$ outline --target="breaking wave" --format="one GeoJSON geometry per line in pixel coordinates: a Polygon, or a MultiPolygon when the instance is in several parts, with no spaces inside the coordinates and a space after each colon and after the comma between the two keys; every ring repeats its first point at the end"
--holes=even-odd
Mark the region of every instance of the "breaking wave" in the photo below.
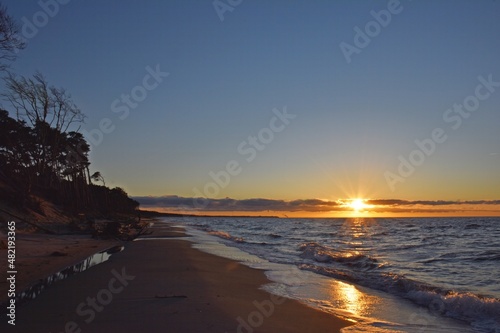
{"type": "Polygon", "coordinates": [[[500,332],[500,299],[485,297],[471,293],[466,293],[452,290],[448,290],[422,282],[407,278],[403,275],[384,271],[383,266],[377,259],[362,254],[338,253],[331,249],[313,242],[301,244],[299,248],[301,252],[300,257],[314,262],[312,263],[300,264],[298,268],[338,279],[343,280],[386,292],[409,300],[421,306],[427,307],[430,311],[448,317],[468,322],[474,327],[483,332],[500,332]]]}

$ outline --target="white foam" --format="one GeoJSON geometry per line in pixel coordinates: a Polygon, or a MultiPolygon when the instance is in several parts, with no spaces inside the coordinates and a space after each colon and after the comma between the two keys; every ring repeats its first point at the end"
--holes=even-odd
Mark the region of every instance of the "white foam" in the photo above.
{"type": "Polygon", "coordinates": [[[453,320],[434,315],[427,310],[419,307],[410,302],[385,293],[340,281],[308,271],[300,270],[295,265],[273,263],[243,251],[235,247],[223,245],[220,238],[202,231],[185,226],[187,235],[193,236],[186,239],[193,242],[193,247],[204,252],[240,262],[250,267],[264,270],[267,277],[274,282],[262,286],[262,289],[279,296],[297,300],[307,305],[348,320],[354,321],[356,325],[342,331],[343,333],[360,332],[379,332],[383,333],[406,332],[434,332],[439,333],[462,332],[473,332],[470,328],[453,320]]]}

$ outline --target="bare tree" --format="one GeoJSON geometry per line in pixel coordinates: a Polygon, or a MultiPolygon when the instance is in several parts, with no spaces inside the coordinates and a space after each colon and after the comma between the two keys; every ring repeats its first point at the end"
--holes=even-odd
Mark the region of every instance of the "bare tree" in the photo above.
{"type": "Polygon", "coordinates": [[[71,125],[84,122],[85,116],[72,100],[70,95],[62,88],[58,88],[48,85],[47,81],[41,73],[36,72],[31,79],[23,76],[18,77],[11,73],[5,78],[7,92],[2,94],[3,98],[11,104],[16,111],[17,119],[24,120],[34,126],[38,123],[46,123],[51,127],[56,129],[65,134],[71,125]]]}
{"type": "Polygon", "coordinates": [[[9,16],[7,12],[7,8],[0,4],[0,71],[5,71],[8,67],[8,62],[15,60],[19,50],[25,47],[24,37],[23,39],[19,34],[19,27],[11,16],[9,16]]]}
{"type": "MultiPolygon", "coordinates": [[[[22,76],[18,77],[11,73],[5,79],[6,91],[0,95],[13,106],[15,110],[18,121],[23,121],[31,128],[36,141],[32,154],[33,167],[38,175],[43,175],[40,179],[44,186],[50,186],[61,171],[61,156],[65,154],[66,147],[63,146],[69,141],[68,136],[75,131],[69,131],[71,126],[83,123],[85,116],[72,100],[70,95],[63,89],[50,86],[42,74],[38,73],[29,78],[22,76]]],[[[81,163],[77,163],[78,167],[87,162],[83,155],[81,163]]]]}

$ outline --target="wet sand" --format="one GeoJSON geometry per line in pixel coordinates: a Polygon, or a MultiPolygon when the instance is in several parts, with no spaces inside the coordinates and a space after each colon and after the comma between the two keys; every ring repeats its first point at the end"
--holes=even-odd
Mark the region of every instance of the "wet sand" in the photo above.
{"type": "Polygon", "coordinates": [[[108,261],[53,285],[34,300],[19,306],[16,313],[16,327],[8,325],[5,318],[0,324],[0,331],[5,332],[246,332],[337,332],[350,323],[297,302],[272,295],[258,288],[269,281],[262,271],[252,269],[233,261],[208,254],[192,248],[190,242],[175,237],[184,235],[173,228],[153,228],[153,234],[146,236],[147,239],[128,243],[125,250],[112,256],[108,261]]]}
{"type": "MultiPolygon", "coordinates": [[[[53,235],[29,233],[17,233],[16,238],[16,269],[18,273],[16,277],[16,286],[18,291],[24,290],[28,287],[45,278],[71,265],[73,265],[98,252],[123,243],[115,240],[99,240],[93,239],[88,235],[53,235]]],[[[0,303],[7,301],[7,292],[8,286],[6,281],[3,277],[0,281],[0,303]]],[[[1,249],[0,272],[7,273],[7,249],[1,249]]],[[[5,240],[6,236],[3,233],[0,238],[5,240]]]]}

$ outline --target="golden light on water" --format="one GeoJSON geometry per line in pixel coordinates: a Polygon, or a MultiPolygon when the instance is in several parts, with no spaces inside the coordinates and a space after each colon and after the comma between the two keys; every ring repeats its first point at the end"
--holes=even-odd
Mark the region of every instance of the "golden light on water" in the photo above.
{"type": "Polygon", "coordinates": [[[330,291],[330,295],[336,303],[337,308],[347,311],[357,316],[364,316],[368,314],[373,311],[373,307],[377,304],[377,298],[364,293],[359,291],[355,286],[339,281],[334,282],[336,283],[332,283],[330,291]]]}
{"type": "Polygon", "coordinates": [[[344,297],[343,301],[345,302],[347,310],[355,314],[359,315],[363,312],[362,311],[364,305],[360,302],[360,294],[357,289],[353,286],[348,284],[343,283],[338,285],[341,285],[340,292],[344,297]]]}

